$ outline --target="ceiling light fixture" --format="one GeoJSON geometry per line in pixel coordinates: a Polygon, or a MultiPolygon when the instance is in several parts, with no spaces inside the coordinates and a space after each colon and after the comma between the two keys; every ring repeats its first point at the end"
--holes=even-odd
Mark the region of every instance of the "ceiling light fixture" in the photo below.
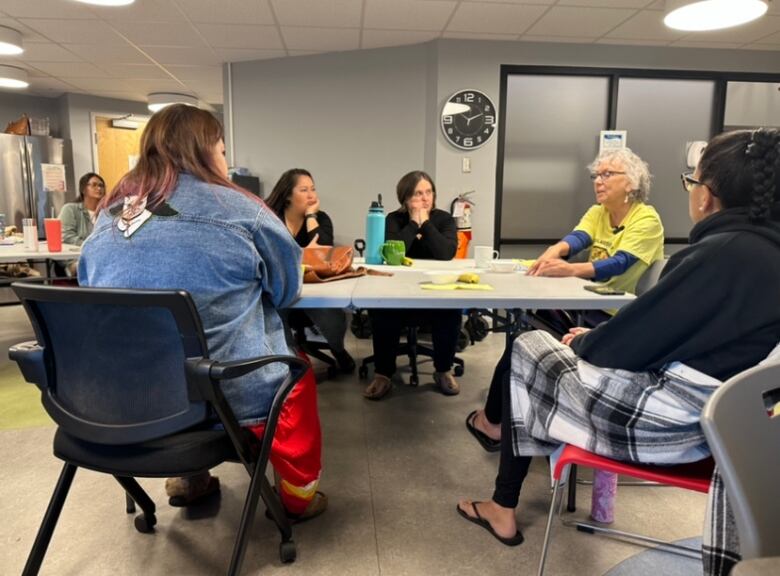
{"type": "Polygon", "coordinates": [[[124,6],[129,5],[135,2],[135,0],[75,0],[78,2],[95,5],[102,6],[124,6]]]}
{"type": "Polygon", "coordinates": [[[16,89],[27,88],[29,85],[27,71],[22,68],[0,64],[0,88],[12,88],[16,89]]]}
{"type": "Polygon", "coordinates": [[[14,29],[0,25],[0,55],[15,55],[20,54],[24,51],[22,43],[22,37],[21,33],[14,29]]]}
{"type": "Polygon", "coordinates": [[[768,8],[768,2],[764,0],[667,0],[664,22],[667,27],[679,30],[690,31],[705,31],[722,29],[741,25],[759,18],[765,14],[768,8]]]}
{"type": "Polygon", "coordinates": [[[176,93],[157,92],[148,94],[148,109],[153,112],[156,112],[167,106],[174,104],[183,104],[191,106],[198,107],[199,102],[197,98],[191,95],[176,93]]]}

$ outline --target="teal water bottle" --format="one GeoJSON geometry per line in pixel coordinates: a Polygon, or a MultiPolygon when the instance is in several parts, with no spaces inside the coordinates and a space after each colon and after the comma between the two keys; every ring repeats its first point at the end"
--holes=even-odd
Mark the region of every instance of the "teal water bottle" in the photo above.
{"type": "Polygon", "coordinates": [[[381,251],[385,238],[385,216],[382,204],[381,195],[378,195],[378,201],[372,201],[366,220],[366,240],[365,262],[368,264],[382,264],[383,260],[381,251]]]}

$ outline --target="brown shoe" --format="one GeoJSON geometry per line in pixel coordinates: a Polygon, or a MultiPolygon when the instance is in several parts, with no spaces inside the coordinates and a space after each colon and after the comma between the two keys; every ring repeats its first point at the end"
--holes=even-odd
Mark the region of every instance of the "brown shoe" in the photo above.
{"type": "Polygon", "coordinates": [[[389,378],[380,374],[375,374],[373,379],[369,385],[365,389],[363,393],[364,397],[371,400],[379,400],[386,396],[392,389],[392,382],[389,378]]]}
{"type": "Polygon", "coordinates": [[[309,520],[318,516],[326,511],[328,504],[328,498],[326,494],[320,491],[316,491],[314,496],[302,513],[295,515],[288,512],[287,514],[292,523],[300,523],[309,520]]]}
{"type": "Polygon", "coordinates": [[[460,388],[458,383],[451,372],[447,371],[448,372],[434,372],[434,381],[444,395],[453,396],[459,394],[460,388]]]}
{"type": "Polygon", "coordinates": [[[166,479],[165,489],[169,499],[169,505],[176,507],[182,507],[190,505],[203,498],[220,490],[219,478],[211,475],[207,472],[186,477],[170,478],[166,479]]]}

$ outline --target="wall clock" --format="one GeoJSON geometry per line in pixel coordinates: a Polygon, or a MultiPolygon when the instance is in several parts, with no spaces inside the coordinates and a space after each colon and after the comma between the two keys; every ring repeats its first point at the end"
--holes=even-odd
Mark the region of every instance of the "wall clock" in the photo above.
{"type": "Polygon", "coordinates": [[[481,91],[466,88],[455,93],[446,101],[441,114],[441,125],[444,136],[451,145],[463,150],[472,150],[483,146],[491,137],[495,130],[497,123],[497,111],[491,99],[481,91]]]}

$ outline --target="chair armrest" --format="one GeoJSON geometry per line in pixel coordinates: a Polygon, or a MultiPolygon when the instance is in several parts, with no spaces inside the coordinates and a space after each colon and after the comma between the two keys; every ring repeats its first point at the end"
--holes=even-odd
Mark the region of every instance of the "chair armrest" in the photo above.
{"type": "Polygon", "coordinates": [[[26,382],[35,384],[39,388],[43,390],[48,387],[48,383],[44,359],[44,348],[39,345],[37,341],[29,341],[13,345],[9,350],[9,358],[17,363],[26,382]]]}
{"type": "Polygon", "coordinates": [[[245,375],[264,366],[277,362],[284,363],[291,367],[296,365],[304,369],[308,368],[309,364],[297,356],[277,355],[225,362],[216,362],[211,365],[210,372],[210,377],[216,380],[230,379],[245,375]]]}

